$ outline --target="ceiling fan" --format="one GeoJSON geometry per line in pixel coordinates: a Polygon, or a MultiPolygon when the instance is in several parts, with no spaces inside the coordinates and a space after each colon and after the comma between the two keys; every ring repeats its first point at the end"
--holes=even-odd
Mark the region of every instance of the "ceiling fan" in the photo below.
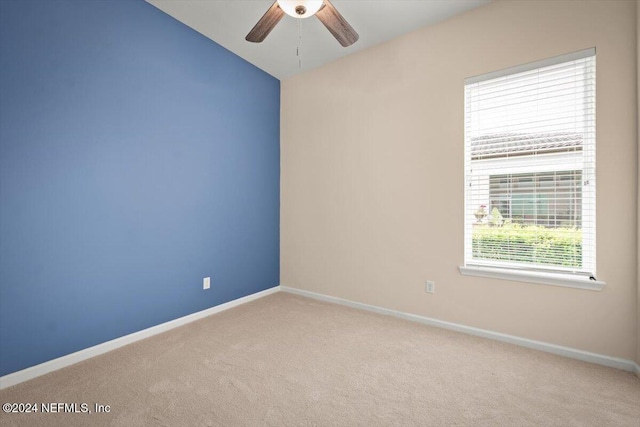
{"type": "Polygon", "coordinates": [[[358,41],[359,35],[336,9],[329,0],[276,0],[248,34],[245,39],[250,42],[258,43],[263,41],[276,25],[283,17],[285,13],[296,18],[305,18],[316,15],[318,18],[344,48],[358,41]]]}

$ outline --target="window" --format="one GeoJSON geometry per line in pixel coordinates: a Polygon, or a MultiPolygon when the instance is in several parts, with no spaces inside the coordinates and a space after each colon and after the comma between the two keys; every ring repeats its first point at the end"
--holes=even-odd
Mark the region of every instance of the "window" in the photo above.
{"type": "Polygon", "coordinates": [[[504,175],[490,175],[490,182],[489,205],[491,213],[495,207],[504,218],[510,219],[511,223],[523,225],[538,225],[550,228],[581,228],[581,203],[577,202],[581,200],[582,174],[581,170],[567,170],[547,172],[504,175]]]}
{"type": "Polygon", "coordinates": [[[595,280],[595,48],[468,79],[465,83],[465,264],[461,269],[461,273],[595,289],[601,289],[604,284],[595,280]]]}

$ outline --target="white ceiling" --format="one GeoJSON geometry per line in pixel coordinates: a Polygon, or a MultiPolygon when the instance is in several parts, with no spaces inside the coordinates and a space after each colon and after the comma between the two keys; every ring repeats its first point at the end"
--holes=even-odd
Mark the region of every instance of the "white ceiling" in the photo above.
{"type": "Polygon", "coordinates": [[[274,0],[145,0],[153,5],[270,74],[279,79],[285,79],[303,71],[312,69],[339,58],[378,44],[485,4],[491,0],[331,0],[335,7],[360,35],[360,39],[352,46],[345,48],[341,46],[315,16],[299,20],[286,15],[262,43],[252,43],[245,41],[245,36],[271,5],[274,0]],[[296,53],[299,42],[298,33],[298,21],[300,21],[302,32],[301,46],[302,62],[300,67],[296,53]]]}

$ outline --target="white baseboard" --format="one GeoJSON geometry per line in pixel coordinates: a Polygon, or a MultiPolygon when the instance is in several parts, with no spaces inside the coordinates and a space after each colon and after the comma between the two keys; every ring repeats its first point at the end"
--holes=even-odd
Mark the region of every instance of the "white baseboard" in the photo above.
{"type": "Polygon", "coordinates": [[[370,305],[285,286],[280,285],[281,291],[355,308],[408,320],[420,323],[499,341],[580,360],[636,373],[640,375],[640,366],[631,360],[613,357],[548,343],[505,334],[444,321],[370,305]]]}
{"type": "Polygon", "coordinates": [[[140,331],[64,356],[0,377],[0,390],[105,353],[135,342],[243,304],[277,292],[282,291],[355,308],[404,319],[424,324],[504,342],[597,364],[633,372],[640,377],[640,365],[632,361],[561,346],[453,323],[402,312],[284,286],[275,287],[250,295],[140,331]]]}
{"type": "Polygon", "coordinates": [[[170,321],[121,337],[67,355],[0,377],[0,390],[37,377],[105,353],[135,342],[167,331],[203,318],[229,309],[274,293],[279,291],[278,286],[240,298],[170,321]]]}

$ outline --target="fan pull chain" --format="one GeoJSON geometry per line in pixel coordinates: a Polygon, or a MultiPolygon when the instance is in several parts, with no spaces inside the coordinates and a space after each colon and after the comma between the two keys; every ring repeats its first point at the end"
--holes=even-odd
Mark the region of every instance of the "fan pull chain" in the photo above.
{"type": "Polygon", "coordinates": [[[300,70],[302,67],[302,19],[297,19],[298,23],[298,36],[297,53],[299,65],[300,70]]]}

